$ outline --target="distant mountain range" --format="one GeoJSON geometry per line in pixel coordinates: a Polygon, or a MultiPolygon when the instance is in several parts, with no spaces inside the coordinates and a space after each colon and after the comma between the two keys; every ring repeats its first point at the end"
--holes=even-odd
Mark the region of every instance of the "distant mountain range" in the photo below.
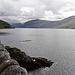
{"type": "Polygon", "coordinates": [[[4,21],[0,20],[0,29],[5,28],[11,28],[11,25],[8,23],[4,21]]]}
{"type": "Polygon", "coordinates": [[[22,24],[23,23],[16,23],[12,24],[13,27],[20,28],[75,28],[75,16],[70,16],[72,17],[69,17],[59,21],[52,21],[40,20],[38,19],[29,21],[22,24]]]}

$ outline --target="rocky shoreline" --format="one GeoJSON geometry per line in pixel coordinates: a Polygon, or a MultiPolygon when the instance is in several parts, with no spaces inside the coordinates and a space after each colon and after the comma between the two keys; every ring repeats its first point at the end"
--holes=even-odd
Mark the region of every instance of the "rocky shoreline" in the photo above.
{"type": "Polygon", "coordinates": [[[3,47],[5,46],[3,44],[2,45],[0,41],[0,75],[28,75],[27,71],[32,71],[39,68],[44,67],[49,67],[54,63],[50,61],[49,62],[46,58],[38,57],[31,57],[26,54],[26,53],[21,51],[20,49],[16,48],[12,48],[8,46],[3,47]]]}
{"type": "Polygon", "coordinates": [[[5,46],[6,50],[10,53],[10,57],[15,60],[20,64],[20,66],[27,69],[27,71],[31,71],[42,67],[49,67],[54,63],[50,61],[49,62],[46,58],[38,57],[32,57],[28,56],[24,51],[23,53],[20,49],[13,47],[15,48],[8,47],[10,46],[5,46]]]}

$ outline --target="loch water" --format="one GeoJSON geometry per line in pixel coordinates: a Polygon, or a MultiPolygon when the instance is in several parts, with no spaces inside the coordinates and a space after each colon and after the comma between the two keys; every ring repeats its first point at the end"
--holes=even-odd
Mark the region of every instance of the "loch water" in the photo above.
{"type": "Polygon", "coordinates": [[[35,29],[29,28],[16,28],[14,29],[0,29],[0,39],[2,43],[6,46],[7,45],[12,47],[16,47],[20,49],[26,53],[28,55],[35,57],[44,57],[53,62],[55,63],[49,68],[49,67],[39,69],[29,73],[29,75],[75,75],[75,29],[45,29],[39,28],[41,29],[37,28],[39,29],[33,28],[35,29]]]}

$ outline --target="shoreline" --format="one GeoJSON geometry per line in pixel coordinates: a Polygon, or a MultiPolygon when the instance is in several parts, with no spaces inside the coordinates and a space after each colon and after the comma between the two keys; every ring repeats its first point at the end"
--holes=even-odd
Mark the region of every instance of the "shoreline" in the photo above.
{"type": "Polygon", "coordinates": [[[11,58],[8,51],[4,48],[4,46],[1,42],[0,40],[0,75],[15,75],[13,74],[18,75],[16,74],[21,75],[28,75],[27,70],[19,65],[19,64],[16,60],[12,59],[11,58]]]}
{"type": "MultiPolygon", "coordinates": [[[[45,68],[45,67],[49,67],[52,66],[53,62],[51,62],[51,61],[45,58],[42,57],[32,57],[28,55],[25,52],[22,52],[20,49],[16,48],[13,47],[12,49],[11,47],[7,46],[4,47],[4,45],[1,43],[1,41],[0,41],[0,54],[3,54],[1,52],[3,48],[3,50],[5,50],[8,54],[6,57],[9,56],[10,59],[14,60],[12,65],[15,67],[16,65],[20,65],[19,69],[21,67],[22,68],[25,69],[25,72],[26,74],[23,75],[28,75],[27,72],[30,72],[39,69],[39,68],[45,68]]],[[[6,70],[4,68],[3,73],[5,73],[6,72],[7,73],[7,71],[6,70],[8,70],[8,68],[10,67],[12,71],[11,65],[9,64],[9,62],[7,62],[7,64],[6,64],[6,70]],[[10,65],[10,66],[7,66],[7,65],[10,65]],[[7,68],[7,67],[9,67],[7,68]]],[[[0,59],[0,61],[2,60],[0,59]]],[[[10,62],[11,64],[12,62],[10,62]]],[[[0,64],[1,65],[1,63],[0,64]]],[[[4,63],[4,62],[3,62],[4,63]]],[[[5,62],[6,63],[6,62],[5,62]]],[[[18,69],[17,69],[18,70],[18,69]]],[[[7,75],[8,75],[8,74],[7,75]]],[[[11,75],[11,74],[10,75],[11,75]]]]}
{"type": "Polygon", "coordinates": [[[52,61],[42,57],[32,57],[26,54],[26,53],[15,47],[11,48],[10,46],[5,46],[5,49],[10,53],[10,57],[15,60],[20,64],[20,66],[27,69],[27,71],[32,71],[36,69],[44,67],[48,67],[52,66],[53,62],[52,61]]]}

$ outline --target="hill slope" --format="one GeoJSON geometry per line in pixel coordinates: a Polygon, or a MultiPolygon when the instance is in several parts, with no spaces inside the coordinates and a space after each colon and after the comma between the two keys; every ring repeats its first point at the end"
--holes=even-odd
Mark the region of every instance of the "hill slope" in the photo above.
{"type": "Polygon", "coordinates": [[[11,25],[8,23],[4,21],[0,20],[0,28],[11,28],[11,25]]]}
{"type": "Polygon", "coordinates": [[[70,21],[57,27],[58,28],[62,28],[71,29],[75,29],[75,19],[74,19],[70,21]]]}

